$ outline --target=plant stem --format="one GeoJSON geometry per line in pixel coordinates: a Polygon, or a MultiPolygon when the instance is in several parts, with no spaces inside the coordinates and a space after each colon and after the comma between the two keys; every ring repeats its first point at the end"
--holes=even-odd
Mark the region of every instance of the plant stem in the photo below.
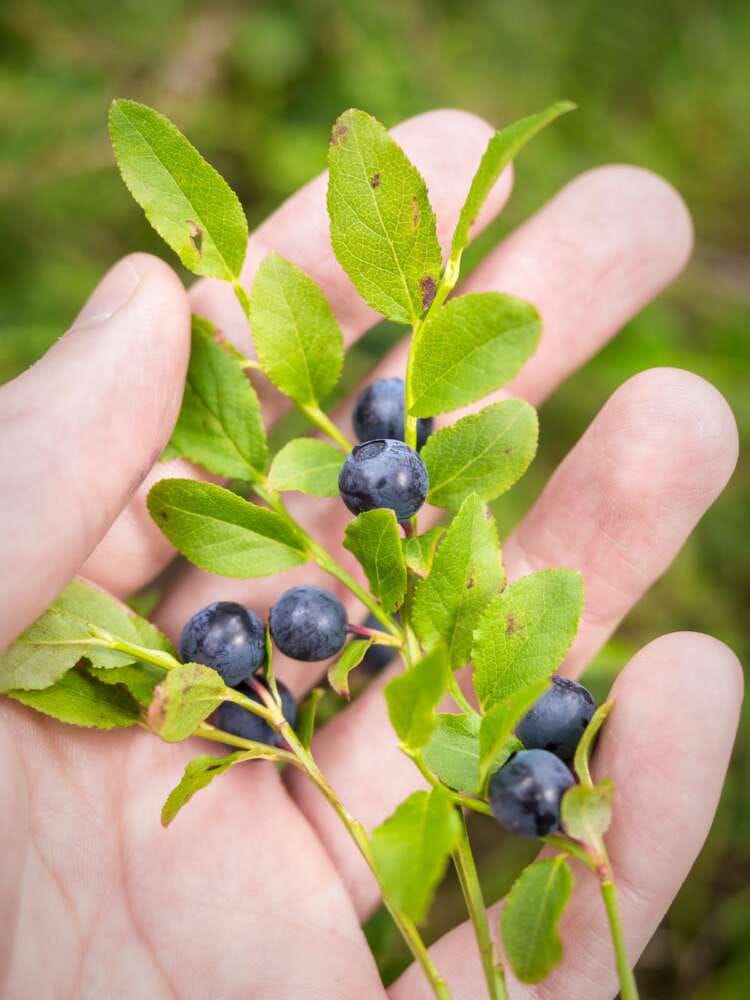
{"type": "Polygon", "coordinates": [[[322,774],[312,756],[301,743],[291,727],[283,719],[279,725],[279,730],[304,769],[338,815],[378,882],[384,903],[408,946],[415,960],[421,967],[431,986],[437,1000],[451,1000],[450,991],[433,963],[426,946],[414,922],[399,910],[390,900],[376,869],[370,842],[366,832],[360,823],[353,818],[322,774]]]}
{"type": "Polygon", "coordinates": [[[457,706],[463,710],[463,712],[471,716],[478,716],[476,709],[470,703],[464,694],[461,688],[455,673],[452,673],[449,682],[449,691],[457,706]]]}
{"type": "Polygon", "coordinates": [[[503,969],[495,950],[490,931],[486,908],[470,843],[464,816],[459,810],[460,826],[460,833],[457,845],[453,852],[453,858],[466,905],[473,925],[479,949],[489,994],[490,1000],[508,1000],[503,969]]]}
{"type": "Polygon", "coordinates": [[[349,623],[347,627],[347,632],[352,635],[373,640],[375,644],[388,646],[401,649],[403,645],[402,641],[391,635],[375,629],[367,628],[367,627],[349,623]]]}
{"type": "Polygon", "coordinates": [[[610,931],[615,953],[617,970],[620,986],[620,994],[621,1000],[638,1000],[638,991],[636,981],[627,955],[618,905],[616,887],[613,880],[611,868],[608,860],[605,855],[605,861],[597,870],[600,881],[600,887],[609,923],[610,931]]]}
{"type": "MultiPolygon", "coordinates": [[[[104,630],[91,625],[92,631],[96,633],[95,639],[80,640],[80,644],[103,646],[110,649],[131,655],[138,659],[151,663],[167,671],[172,670],[183,665],[169,653],[163,650],[157,650],[124,641],[112,636],[104,630]]],[[[64,643],[67,644],[78,644],[78,639],[64,643]]]]}
{"type": "Polygon", "coordinates": [[[301,410],[313,424],[334,442],[344,453],[348,454],[352,449],[352,445],[339,429],[317,404],[299,404],[301,410]]]}
{"type": "MultiPolygon", "coordinates": [[[[254,741],[247,740],[226,732],[206,723],[202,723],[195,732],[195,736],[208,740],[244,750],[255,750],[264,748],[264,744],[259,744],[254,741]]],[[[294,755],[282,749],[273,748],[273,758],[269,753],[269,758],[301,768],[301,764],[294,755]]]]}

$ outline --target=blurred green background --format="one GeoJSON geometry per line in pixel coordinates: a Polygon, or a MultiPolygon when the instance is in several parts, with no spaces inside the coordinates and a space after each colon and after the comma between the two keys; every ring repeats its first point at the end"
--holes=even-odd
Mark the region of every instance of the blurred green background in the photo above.
{"type": "MultiPolygon", "coordinates": [[[[197,3],[184,0],[98,4],[76,0],[4,0],[0,16],[0,382],[24,369],[60,335],[106,267],[132,248],[167,253],[126,193],[112,165],[105,126],[107,104],[115,94],[145,100],[174,118],[239,192],[253,224],[324,166],[330,123],[348,105],[364,107],[387,123],[441,105],[465,107],[499,125],[565,96],[579,102],[580,110],[543,134],[522,157],[510,208],[472,252],[473,261],[577,172],[611,160],[641,164],[665,175],[685,196],[696,222],[696,251],[687,271],[677,284],[633,321],[615,342],[566,383],[542,411],[542,453],[523,484],[496,507],[505,534],[609,394],[632,373],[657,364],[684,366],[714,382],[732,402],[745,442],[750,430],[748,307],[750,300],[750,3],[700,0],[634,0],[604,4],[593,0],[455,3],[426,0],[384,5],[364,2],[197,3]]],[[[639,966],[644,997],[725,1000],[746,996],[750,967],[750,726],[745,724],[717,821],[696,868],[639,966]]],[[[745,464],[665,577],[631,615],[591,669],[590,683],[600,692],[633,651],[664,631],[704,629],[725,639],[747,663],[750,586],[747,552],[750,473],[745,464]]],[[[525,846],[501,840],[493,824],[475,826],[486,885],[497,896],[529,854],[525,846]]],[[[387,920],[378,915],[367,928],[386,976],[395,974],[404,960],[387,920]]],[[[449,880],[439,898],[427,933],[436,935],[459,916],[457,894],[449,880]]],[[[350,379],[392,336],[387,331],[369,337],[347,364],[350,379]]]]}

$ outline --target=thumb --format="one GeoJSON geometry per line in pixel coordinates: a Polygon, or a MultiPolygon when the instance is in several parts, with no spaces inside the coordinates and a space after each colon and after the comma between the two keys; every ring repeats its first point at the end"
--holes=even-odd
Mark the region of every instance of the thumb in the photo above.
{"type": "Polygon", "coordinates": [[[0,390],[0,490],[3,530],[0,534],[0,650],[46,608],[82,565],[158,457],[170,433],[179,410],[189,349],[190,316],[186,293],[175,273],[159,259],[139,253],[123,259],[103,278],[69,331],[37,364],[0,390]]]}

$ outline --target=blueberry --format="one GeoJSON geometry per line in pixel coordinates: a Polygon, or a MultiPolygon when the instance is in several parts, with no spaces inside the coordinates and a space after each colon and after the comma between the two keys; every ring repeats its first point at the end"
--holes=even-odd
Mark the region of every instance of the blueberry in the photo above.
{"type": "MultiPolygon", "coordinates": [[[[281,740],[279,736],[267,722],[241,706],[230,702],[223,702],[215,714],[214,721],[218,728],[239,737],[273,746],[281,746],[281,740]]],[[[281,701],[283,715],[287,722],[294,728],[297,718],[297,704],[292,694],[282,682],[276,681],[281,701]]],[[[261,704],[261,697],[244,682],[236,687],[244,695],[261,704]]],[[[259,681],[267,687],[264,680],[259,681]]]]}
{"type": "Polygon", "coordinates": [[[417,512],[422,505],[428,493],[429,481],[427,470],[420,456],[403,442],[391,439],[375,439],[354,448],[343,464],[339,477],[339,490],[344,503],[355,514],[378,508],[389,508],[394,510],[399,521],[406,521],[417,512]]]}
{"type": "Polygon", "coordinates": [[[565,761],[571,760],[581,737],[596,709],[596,704],[590,692],[583,686],[565,678],[553,676],[552,687],[544,693],[519,723],[516,731],[519,738],[527,749],[535,748],[548,750],[565,761]]]}
{"type": "Polygon", "coordinates": [[[546,750],[532,749],[517,752],[492,776],[489,786],[489,798],[493,813],[498,822],[509,832],[528,837],[542,837],[559,831],[561,802],[564,792],[574,784],[574,779],[570,771],[560,759],[546,750]]]}
{"type": "MultiPolygon", "coordinates": [[[[362,667],[370,673],[379,673],[393,661],[397,654],[396,650],[393,646],[385,645],[375,644],[370,646],[365,655],[362,662],[362,667]]],[[[369,629],[378,630],[383,631],[383,626],[375,617],[371,615],[364,621],[364,626],[369,629]]]]}
{"type": "Polygon", "coordinates": [[[180,656],[183,662],[197,662],[213,668],[220,674],[227,685],[234,686],[251,676],[263,664],[265,657],[265,628],[259,617],[251,610],[233,602],[220,601],[210,604],[193,615],[183,628],[180,643],[180,656]]]}
{"type": "MultiPolygon", "coordinates": [[[[399,378],[384,378],[375,381],[365,388],[359,396],[353,411],[353,425],[356,436],[360,442],[381,438],[404,441],[404,413],[405,403],[404,394],[405,388],[404,381],[399,378]]],[[[434,422],[432,418],[417,420],[417,446],[420,450],[432,432],[434,422]]]]}
{"type": "Polygon", "coordinates": [[[312,586],[298,586],[287,591],[271,609],[269,620],[271,635],[278,648],[286,655],[294,659],[305,661],[315,661],[327,659],[340,651],[346,639],[348,622],[345,610],[340,601],[327,590],[312,586]]]}

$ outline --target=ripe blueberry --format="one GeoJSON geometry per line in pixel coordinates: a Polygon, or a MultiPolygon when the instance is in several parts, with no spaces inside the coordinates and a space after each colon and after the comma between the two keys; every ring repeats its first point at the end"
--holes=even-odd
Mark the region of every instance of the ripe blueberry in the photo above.
{"type": "Polygon", "coordinates": [[[180,643],[180,656],[183,662],[196,662],[213,668],[219,673],[227,685],[234,686],[251,676],[265,660],[265,628],[259,617],[251,610],[233,602],[220,601],[210,604],[193,615],[183,628],[180,643]]]}
{"type": "Polygon", "coordinates": [[[294,659],[305,661],[316,661],[329,658],[340,651],[346,639],[347,619],[345,609],[339,600],[327,590],[312,586],[298,586],[287,591],[271,609],[269,620],[271,635],[278,648],[286,655],[294,659]]]}
{"type": "Polygon", "coordinates": [[[560,831],[561,800],[565,791],[575,783],[571,772],[561,760],[550,752],[539,749],[517,751],[492,777],[489,784],[489,798],[493,813],[498,822],[509,832],[528,837],[541,837],[560,831]]]}
{"type": "MultiPolygon", "coordinates": [[[[405,388],[403,379],[397,378],[384,378],[375,381],[365,388],[357,399],[353,413],[353,425],[356,436],[361,443],[380,438],[404,440],[404,411],[405,407],[404,392],[405,388]]],[[[417,446],[420,450],[433,430],[434,420],[431,418],[417,420],[417,446]]]]}
{"type": "Polygon", "coordinates": [[[389,508],[394,510],[398,521],[405,522],[417,512],[422,505],[428,493],[429,481],[427,470],[420,456],[403,442],[390,439],[374,439],[354,448],[343,464],[339,477],[339,490],[344,503],[355,514],[378,508],[389,508]]]}
{"type": "MultiPolygon", "coordinates": [[[[214,721],[218,728],[239,737],[277,747],[281,745],[280,737],[267,722],[241,706],[230,702],[223,702],[215,714],[214,721]]],[[[276,681],[280,697],[283,716],[292,727],[296,725],[297,713],[297,704],[292,694],[282,682],[276,681]]],[[[262,703],[259,695],[244,682],[236,687],[241,693],[256,702],[262,703]]],[[[259,682],[267,687],[265,681],[259,678],[259,682]]]]}
{"type": "Polygon", "coordinates": [[[565,678],[553,676],[552,687],[544,693],[519,723],[516,731],[519,738],[527,749],[535,748],[548,750],[566,762],[573,758],[578,743],[596,709],[596,704],[590,692],[583,686],[565,678]]]}

